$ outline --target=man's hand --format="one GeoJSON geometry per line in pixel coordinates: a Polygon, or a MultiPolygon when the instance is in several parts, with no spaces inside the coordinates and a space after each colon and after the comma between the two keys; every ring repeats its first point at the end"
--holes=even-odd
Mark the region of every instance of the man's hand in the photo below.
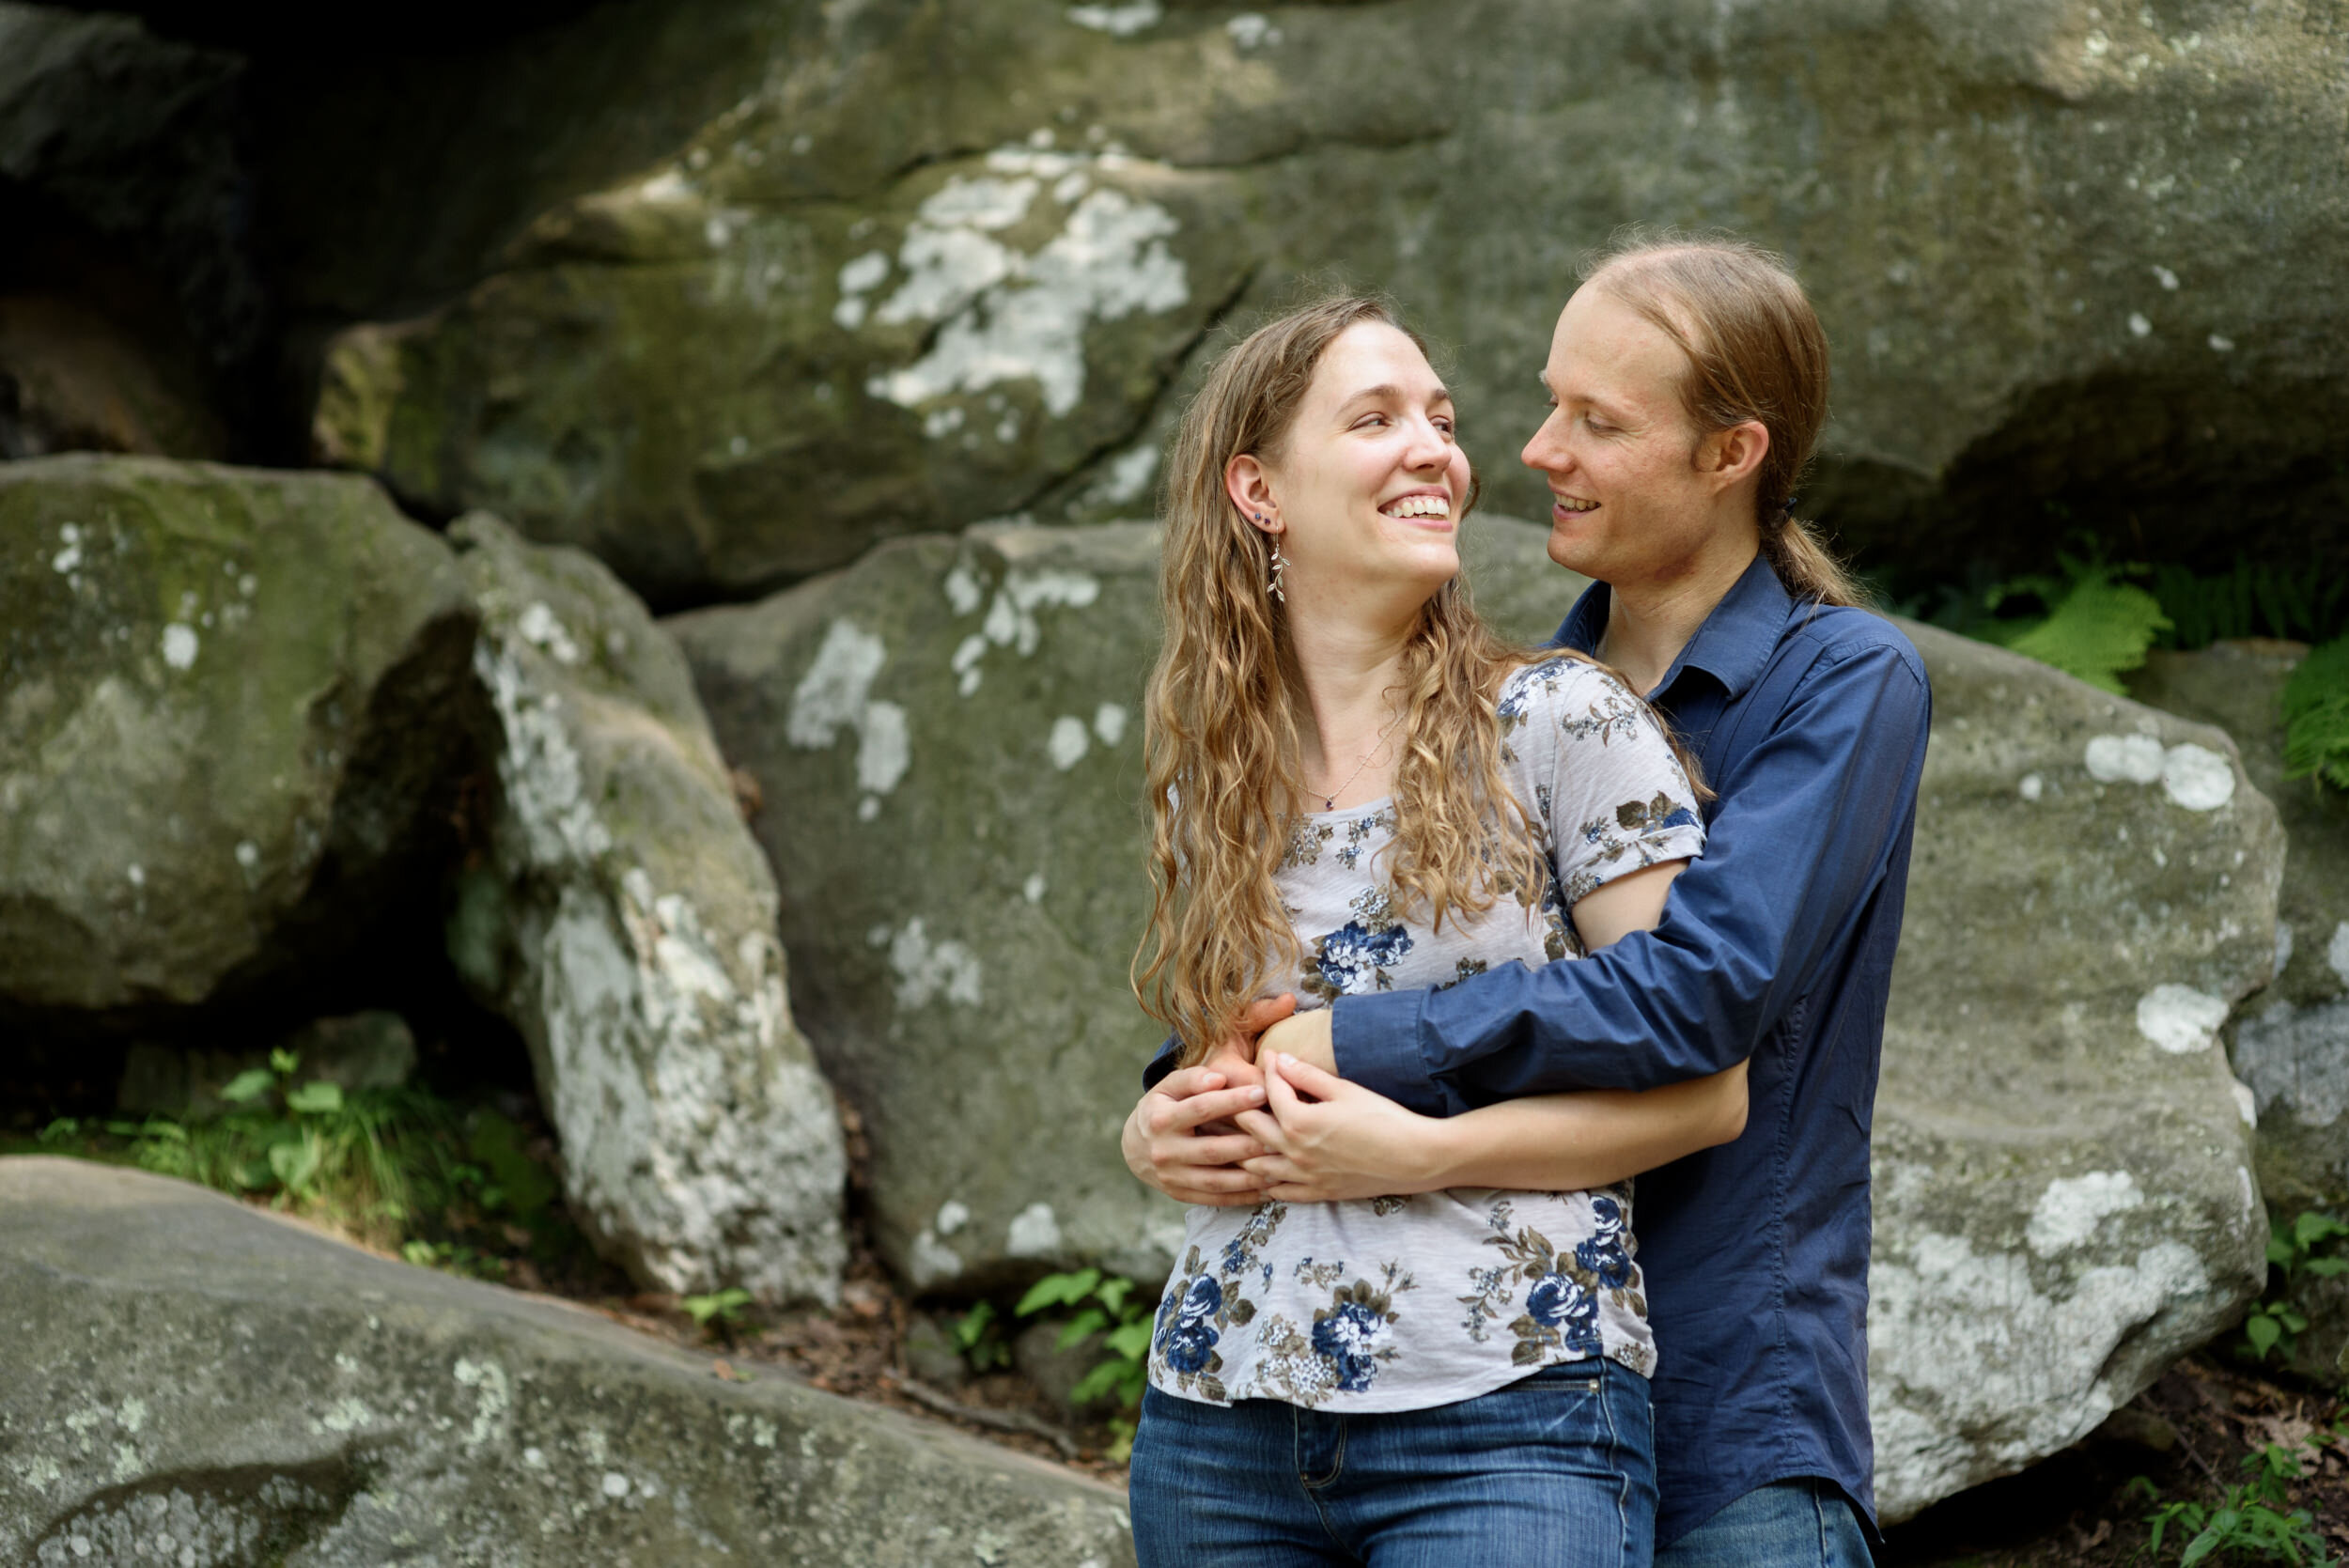
{"type": "Polygon", "coordinates": [[[1246,1170],[1267,1183],[1261,1197],[1292,1202],[1327,1202],[1417,1192],[1439,1188],[1444,1123],[1410,1111],[1392,1101],[1301,1061],[1265,1049],[1267,1110],[1242,1112],[1237,1125],[1268,1150],[1245,1161],[1246,1170]]]}
{"type": "Polygon", "coordinates": [[[1228,1037],[1200,1065],[1171,1074],[1141,1098],[1121,1132],[1121,1152],[1136,1178],[1180,1202],[1215,1206],[1252,1205],[1261,1200],[1264,1183],[1238,1163],[1268,1152],[1264,1146],[1236,1127],[1233,1117],[1266,1104],[1262,1073],[1255,1063],[1257,1033],[1294,1012],[1293,995],[1250,1004],[1242,1013],[1239,1032],[1228,1037]]]}
{"type": "Polygon", "coordinates": [[[1175,1071],[1142,1097],[1125,1123],[1120,1147],[1129,1170],[1143,1182],[1183,1203],[1221,1207],[1259,1203],[1265,1183],[1237,1163],[1268,1152],[1253,1137],[1230,1129],[1231,1118],[1265,1104],[1265,1089],[1254,1083],[1229,1086],[1224,1073],[1205,1065],[1175,1071]]]}
{"type": "Polygon", "coordinates": [[[1277,1052],[1290,1056],[1332,1076],[1336,1075],[1332,1032],[1333,1008],[1324,1008],[1294,1015],[1265,1028],[1258,1043],[1258,1060],[1264,1053],[1277,1052]]]}

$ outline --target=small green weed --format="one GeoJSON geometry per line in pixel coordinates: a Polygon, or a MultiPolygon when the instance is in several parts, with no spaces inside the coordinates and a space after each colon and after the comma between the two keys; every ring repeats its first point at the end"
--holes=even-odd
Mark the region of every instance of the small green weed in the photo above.
{"type": "MultiPolygon", "coordinates": [[[[1070,1390],[1071,1403],[1081,1405],[1112,1393],[1126,1411],[1138,1407],[1146,1380],[1153,1325],[1152,1311],[1134,1297],[1135,1281],[1119,1276],[1105,1276],[1097,1267],[1050,1275],[1034,1284],[1014,1309],[1017,1316],[1027,1317],[1057,1309],[1072,1312],[1061,1328],[1056,1344],[1066,1350],[1098,1333],[1107,1355],[1070,1390]]],[[[1129,1456],[1135,1427],[1131,1420],[1122,1415],[1110,1418],[1115,1438],[1108,1456],[1112,1463],[1122,1463],[1129,1456]]]]}
{"type": "Polygon", "coordinates": [[[2289,1303],[2292,1283],[2301,1274],[2326,1279],[2349,1272],[2349,1258],[2318,1252],[2341,1237],[2349,1237],[2349,1225],[2311,1210],[2291,1220],[2271,1218],[2271,1234],[2265,1250],[2270,1268],[2267,1292],[2248,1314],[2244,1324],[2244,1343],[2236,1353],[2253,1361],[2263,1361],[2270,1351],[2279,1349],[2287,1361],[2295,1351],[2297,1334],[2308,1327],[2308,1320],[2289,1303]]]}
{"type": "Polygon", "coordinates": [[[991,1302],[982,1299],[970,1308],[953,1327],[951,1336],[956,1346],[974,1372],[982,1374],[1010,1364],[1011,1350],[1002,1335],[999,1314],[991,1302]]]}
{"type": "MultiPolygon", "coordinates": [[[[2134,1477],[2125,1491],[2131,1498],[2155,1506],[2144,1518],[2151,1528],[2148,1551],[2159,1561],[2165,1541],[2182,1537],[2177,1563],[2183,1568],[2206,1560],[2286,1562],[2310,1568],[2328,1568],[2337,1561],[2328,1552],[2309,1511],[2293,1506],[2288,1484],[2303,1473],[2303,1456],[2285,1445],[2273,1442],[2243,1460],[2248,1481],[2229,1488],[2216,1504],[2191,1500],[2162,1500],[2158,1489],[2144,1476],[2134,1477]]],[[[2310,1447],[2320,1447],[2330,1440],[2329,1436],[2310,1439],[2310,1447]]]]}
{"type": "Polygon", "coordinates": [[[2201,576],[2171,563],[2154,567],[2151,590],[2172,625],[2160,644],[2192,651],[2222,639],[2263,636],[2315,642],[2340,636],[2349,623],[2349,577],[2316,558],[2305,569],[2239,559],[2230,571],[2201,576]]]}
{"type": "Polygon", "coordinates": [[[707,1336],[730,1342],[736,1330],[742,1326],[745,1311],[753,1302],[751,1293],[739,1287],[729,1287],[711,1294],[683,1296],[678,1304],[707,1336]]]}
{"type": "Polygon", "coordinates": [[[2292,673],[2283,691],[2286,777],[2313,777],[2335,789],[2349,790],[2349,636],[2343,636],[2312,650],[2292,673]]]}

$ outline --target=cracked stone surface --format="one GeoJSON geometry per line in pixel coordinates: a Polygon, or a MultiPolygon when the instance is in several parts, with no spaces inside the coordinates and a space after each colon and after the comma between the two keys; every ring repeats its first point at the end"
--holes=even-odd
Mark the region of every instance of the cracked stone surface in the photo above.
{"type": "Polygon", "coordinates": [[[597,560],[574,549],[532,545],[486,513],[461,519],[450,532],[483,619],[472,663],[491,712],[497,791],[486,858],[464,872],[448,928],[450,955],[468,984],[513,1020],[530,1050],[542,1101],[562,1142],[565,1195],[596,1245],[650,1288],[691,1294],[739,1285],[766,1299],[834,1299],[845,1250],[840,1216],[846,1157],[833,1098],[791,1016],[773,878],[740,814],[682,656],[637,599],[597,560]]]}
{"type": "Polygon", "coordinates": [[[1107,1568],[1134,1560],[1120,1493],[942,1428],[818,1392],[781,1374],[722,1382],[706,1359],[630,1333],[588,1312],[367,1255],[209,1191],[139,1172],[41,1157],[0,1159],[0,1318],[11,1341],[10,1374],[0,1386],[0,1556],[41,1568],[147,1560],[190,1568],[353,1568],[394,1560],[474,1565],[762,1562],[864,1568],[974,1561],[1107,1568]]]}
{"type": "MultiPolygon", "coordinates": [[[[728,36],[734,97],[667,144],[511,215],[509,240],[429,313],[356,327],[327,354],[319,448],[442,508],[493,506],[535,536],[586,544],[661,606],[757,591],[848,561],[875,538],[1027,510],[1056,523],[1146,510],[1153,456],[1216,320],[1289,297],[1308,273],[1387,287],[1443,346],[1500,508],[1537,511],[1539,484],[1501,458],[1541,417],[1534,376],[1579,256],[1627,222],[1732,227],[1788,252],[1820,301],[1837,357],[1836,418],[1812,503],[1906,567],[1938,570],[2041,542],[2043,514],[2015,495],[2060,499],[2081,527],[2128,514],[2170,551],[2299,554],[2341,534],[2329,433],[2349,403],[2337,355],[2349,291],[2317,280],[2349,247],[2349,195],[2331,173],[2349,97],[2344,39],[2321,8],[2099,9],[2080,0],[1602,5],[1416,0],[1232,15],[1183,6],[1100,13],[1047,0],[886,1],[851,9],[703,5],[600,51],[635,50],[647,65],[598,101],[667,124],[713,77],[680,64],[678,35],[728,36]],[[2221,520],[2192,476],[2223,473],[2235,504],[2221,520]]],[[[514,160],[490,143],[430,192],[472,212],[514,160]]],[[[534,71],[510,72],[557,164],[577,140],[534,71]]]]}

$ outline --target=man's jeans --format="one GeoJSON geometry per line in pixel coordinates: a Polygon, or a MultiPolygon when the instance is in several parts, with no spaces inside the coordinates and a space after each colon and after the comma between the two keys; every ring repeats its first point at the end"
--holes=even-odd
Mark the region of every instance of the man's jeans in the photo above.
{"type": "Polygon", "coordinates": [[[1655,1568],[1870,1568],[1871,1553],[1854,1511],[1840,1490],[1824,1481],[1805,1478],[1770,1484],[1740,1498],[1657,1556],[1655,1568]]]}
{"type": "Polygon", "coordinates": [[[1283,1568],[1310,1563],[1364,1563],[1380,1568],[1650,1568],[1656,1497],[1647,1381],[1614,1362],[1593,1358],[1549,1367],[1485,1395],[1417,1411],[1344,1415],[1256,1399],[1221,1407],[1146,1390],[1131,1462],[1129,1498],[1140,1568],[1283,1568]]]}

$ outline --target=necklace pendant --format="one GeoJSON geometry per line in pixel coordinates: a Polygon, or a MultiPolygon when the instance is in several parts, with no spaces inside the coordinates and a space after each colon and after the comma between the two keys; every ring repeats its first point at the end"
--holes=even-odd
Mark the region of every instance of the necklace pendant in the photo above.
{"type": "Polygon", "coordinates": [[[1325,797],[1325,811],[1334,811],[1334,797],[1325,797]]]}

